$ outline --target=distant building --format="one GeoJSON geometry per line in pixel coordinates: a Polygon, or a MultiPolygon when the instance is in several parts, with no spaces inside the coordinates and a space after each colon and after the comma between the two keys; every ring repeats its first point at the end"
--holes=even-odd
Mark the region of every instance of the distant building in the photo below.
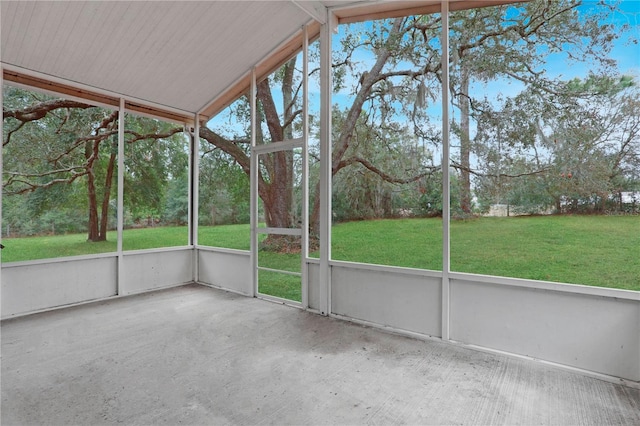
{"type": "Polygon", "coordinates": [[[506,204],[491,204],[487,216],[498,217],[504,217],[509,216],[509,206],[506,204]]]}
{"type": "Polygon", "coordinates": [[[633,204],[640,203],[640,191],[636,191],[634,192],[628,191],[630,192],[621,192],[620,195],[621,199],[620,200],[622,204],[633,204]]]}

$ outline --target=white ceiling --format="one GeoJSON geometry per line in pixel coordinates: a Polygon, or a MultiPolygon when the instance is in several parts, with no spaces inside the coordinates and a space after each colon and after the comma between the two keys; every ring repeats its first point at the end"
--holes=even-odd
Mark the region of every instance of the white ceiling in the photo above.
{"type": "Polygon", "coordinates": [[[247,76],[250,70],[299,34],[302,26],[313,21],[312,15],[321,20],[325,7],[335,8],[346,16],[362,16],[374,8],[376,12],[401,8],[431,7],[440,5],[438,0],[418,1],[307,1],[301,0],[251,1],[21,1],[1,0],[0,4],[1,28],[0,60],[5,69],[89,90],[95,90],[131,100],[158,109],[165,109],[191,116],[208,108],[230,88],[247,76]]]}
{"type": "Polygon", "coordinates": [[[45,1],[31,2],[2,0],[1,5],[1,59],[4,65],[14,66],[132,98],[193,113],[201,109],[264,56],[288,38],[311,18],[306,12],[289,1],[269,1],[149,2],[85,1],[77,2],[45,1]]]}

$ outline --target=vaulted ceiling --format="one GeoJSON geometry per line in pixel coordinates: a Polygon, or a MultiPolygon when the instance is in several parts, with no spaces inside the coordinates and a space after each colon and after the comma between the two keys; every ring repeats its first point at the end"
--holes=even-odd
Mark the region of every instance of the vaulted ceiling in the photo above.
{"type": "MultiPolygon", "coordinates": [[[[440,0],[408,1],[334,1],[281,0],[277,1],[18,1],[2,0],[0,4],[1,30],[0,58],[6,80],[85,99],[99,104],[118,105],[120,97],[125,98],[130,107],[179,121],[192,119],[196,112],[208,118],[237,97],[248,87],[251,71],[255,66],[259,76],[266,75],[298,51],[301,46],[301,28],[306,25],[311,36],[317,35],[326,17],[327,8],[333,10],[340,22],[346,22],[419,13],[433,13],[440,9],[440,0]]],[[[509,2],[505,0],[450,0],[451,10],[509,2]]]]}

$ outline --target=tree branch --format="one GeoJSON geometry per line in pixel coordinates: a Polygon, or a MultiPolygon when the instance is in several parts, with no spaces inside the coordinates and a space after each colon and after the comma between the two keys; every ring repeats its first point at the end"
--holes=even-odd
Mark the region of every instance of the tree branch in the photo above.
{"type": "Polygon", "coordinates": [[[451,167],[459,170],[463,170],[468,172],[476,176],[483,177],[490,177],[497,178],[501,177],[514,178],[541,174],[549,171],[552,167],[545,167],[541,169],[529,172],[525,172],[516,174],[512,174],[502,173],[497,174],[487,173],[482,173],[468,167],[465,167],[455,161],[451,160],[451,167]]]}
{"type": "Polygon", "coordinates": [[[33,191],[39,188],[47,188],[57,184],[64,183],[70,183],[74,181],[80,177],[88,174],[88,171],[84,171],[79,173],[74,173],[68,178],[64,178],[54,179],[44,184],[36,184],[20,179],[10,179],[5,186],[15,183],[22,183],[28,186],[24,188],[16,191],[7,191],[5,187],[4,193],[8,195],[17,195],[22,194],[33,191]]]}
{"type": "Polygon", "coordinates": [[[62,108],[75,108],[84,109],[93,108],[92,105],[65,99],[56,99],[42,102],[20,110],[7,110],[3,108],[3,119],[10,118],[14,118],[22,122],[34,121],[42,118],[45,116],[51,111],[62,108]]]}
{"type": "Polygon", "coordinates": [[[344,160],[341,160],[338,165],[338,170],[356,163],[359,163],[367,169],[374,173],[387,182],[399,184],[405,184],[414,182],[424,177],[432,174],[441,168],[439,166],[427,167],[427,171],[408,178],[398,178],[390,175],[381,170],[364,158],[354,156],[344,160]]]}

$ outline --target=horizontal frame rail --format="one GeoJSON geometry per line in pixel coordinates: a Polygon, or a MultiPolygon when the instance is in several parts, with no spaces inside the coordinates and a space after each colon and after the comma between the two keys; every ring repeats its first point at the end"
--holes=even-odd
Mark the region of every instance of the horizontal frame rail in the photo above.
{"type": "Polygon", "coordinates": [[[282,151],[295,149],[296,148],[302,148],[304,144],[304,138],[296,138],[294,139],[286,140],[279,142],[274,142],[269,144],[257,145],[251,149],[257,154],[264,154],[282,151]]]}
{"type": "Polygon", "coordinates": [[[287,275],[298,276],[302,276],[302,273],[300,272],[289,271],[276,269],[258,266],[257,269],[266,271],[278,273],[282,273],[287,275]]]}
{"type": "Polygon", "coordinates": [[[283,228],[267,227],[265,228],[257,228],[256,230],[258,234],[266,234],[287,235],[299,236],[302,234],[302,230],[299,228],[283,228]]]}

